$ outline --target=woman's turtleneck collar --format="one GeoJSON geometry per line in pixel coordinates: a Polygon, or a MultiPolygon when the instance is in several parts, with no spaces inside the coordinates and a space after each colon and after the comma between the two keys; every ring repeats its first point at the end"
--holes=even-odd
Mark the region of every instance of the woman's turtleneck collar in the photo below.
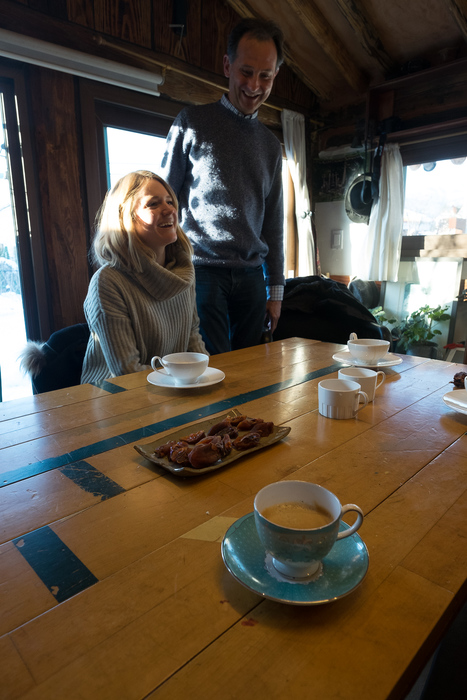
{"type": "Polygon", "coordinates": [[[195,277],[194,269],[190,255],[179,246],[170,246],[166,251],[166,263],[163,267],[143,253],[140,254],[141,272],[130,270],[123,271],[135,280],[155,299],[164,300],[184,291],[194,283],[195,277]]]}

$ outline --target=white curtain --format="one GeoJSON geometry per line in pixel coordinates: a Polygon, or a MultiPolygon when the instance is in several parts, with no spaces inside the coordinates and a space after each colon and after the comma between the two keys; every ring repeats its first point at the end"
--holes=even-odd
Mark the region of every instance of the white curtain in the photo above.
{"type": "Polygon", "coordinates": [[[379,196],[372,208],[365,241],[362,248],[361,265],[357,275],[362,279],[377,281],[397,281],[402,239],[404,200],[403,165],[398,144],[386,144],[384,149],[381,161],[381,174],[379,186],[379,196]]]}
{"type": "Polygon", "coordinates": [[[306,179],[306,156],[304,115],[288,110],[282,110],[282,122],[285,147],[288,165],[294,185],[295,197],[295,211],[298,235],[298,276],[316,275],[315,247],[313,238],[310,201],[306,179]]]}

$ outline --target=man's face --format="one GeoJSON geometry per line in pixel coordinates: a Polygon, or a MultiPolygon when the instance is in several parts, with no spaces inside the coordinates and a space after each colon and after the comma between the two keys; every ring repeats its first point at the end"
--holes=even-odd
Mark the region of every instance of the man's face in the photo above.
{"type": "Polygon", "coordinates": [[[277,60],[277,51],[273,40],[259,41],[246,34],[240,39],[235,60],[231,63],[227,55],[224,56],[224,75],[229,78],[229,91],[228,96],[231,103],[241,112],[246,115],[253,114],[268,97],[270,93],[278,70],[276,66],[277,60]]]}

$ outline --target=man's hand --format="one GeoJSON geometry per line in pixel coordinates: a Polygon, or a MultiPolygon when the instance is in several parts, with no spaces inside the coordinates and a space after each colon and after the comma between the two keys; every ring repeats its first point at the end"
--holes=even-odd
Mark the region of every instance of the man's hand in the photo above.
{"type": "Polygon", "coordinates": [[[282,301],[274,301],[268,300],[266,304],[266,312],[265,323],[269,330],[273,333],[277,326],[279,318],[280,318],[282,301]]]}

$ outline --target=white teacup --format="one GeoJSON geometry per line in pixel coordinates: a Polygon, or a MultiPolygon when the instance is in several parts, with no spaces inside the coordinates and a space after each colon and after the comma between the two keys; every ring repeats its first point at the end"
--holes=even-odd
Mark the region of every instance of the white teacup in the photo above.
{"type": "Polygon", "coordinates": [[[389,341],[376,339],[350,339],[347,343],[348,350],[354,360],[364,363],[376,363],[386,355],[389,349],[390,345],[389,341]]]}
{"type": "Polygon", "coordinates": [[[158,369],[157,363],[159,363],[173,379],[177,385],[188,384],[195,383],[204,372],[208,366],[209,360],[209,356],[203,353],[189,352],[181,352],[166,355],[162,357],[154,356],[151,360],[151,366],[154,370],[158,369]]]}
{"type": "Polygon", "coordinates": [[[254,517],[259,538],[265,549],[272,557],[272,565],[282,574],[291,578],[306,578],[315,575],[321,567],[321,561],[330,552],[336,541],[352,535],[363,522],[363,514],[360,508],[352,503],[342,507],[337,497],[330,491],[314,483],[287,480],[273,483],[263,488],[257,493],[254,503],[254,517]],[[340,518],[349,511],[357,511],[357,518],[355,524],[339,533],[340,518]]]}
{"type": "Polygon", "coordinates": [[[368,402],[372,402],[375,397],[375,392],[377,388],[381,386],[385,379],[385,374],[381,371],[374,371],[368,368],[352,367],[348,367],[338,370],[338,378],[345,380],[349,380],[357,382],[360,386],[363,392],[367,394],[368,398],[368,402]]]}
{"type": "Polygon", "coordinates": [[[365,407],[368,402],[368,397],[366,393],[360,389],[360,385],[355,381],[348,379],[327,379],[319,382],[318,389],[319,413],[325,417],[337,419],[349,419],[355,417],[358,411],[365,407]],[[360,397],[363,403],[359,406],[360,397]]]}

